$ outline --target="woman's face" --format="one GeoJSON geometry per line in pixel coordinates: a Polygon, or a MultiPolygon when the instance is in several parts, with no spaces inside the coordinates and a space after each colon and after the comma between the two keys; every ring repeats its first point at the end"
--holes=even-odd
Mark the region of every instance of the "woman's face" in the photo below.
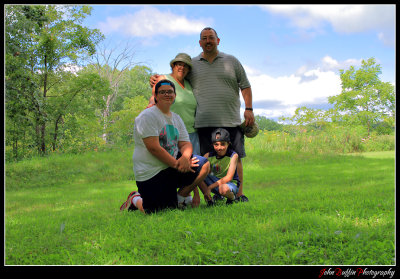
{"type": "Polygon", "coordinates": [[[179,77],[183,79],[184,79],[189,72],[190,70],[190,68],[186,63],[182,62],[175,62],[174,65],[173,70],[172,68],[173,74],[174,76],[179,77]]]}
{"type": "Polygon", "coordinates": [[[174,101],[176,96],[174,90],[172,86],[168,85],[163,85],[158,88],[158,92],[156,96],[157,102],[158,103],[161,105],[172,105],[174,101]]]}

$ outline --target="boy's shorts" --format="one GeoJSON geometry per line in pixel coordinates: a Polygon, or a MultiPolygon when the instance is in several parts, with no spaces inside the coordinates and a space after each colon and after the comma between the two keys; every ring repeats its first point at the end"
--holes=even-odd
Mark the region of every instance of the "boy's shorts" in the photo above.
{"type": "Polygon", "coordinates": [[[177,199],[177,189],[186,186],[191,185],[197,177],[202,167],[208,160],[202,156],[196,155],[192,155],[201,161],[198,162],[199,166],[194,168],[195,172],[181,173],[176,169],[169,167],[163,170],[149,180],[143,181],[136,181],[139,192],[143,200],[143,207],[146,213],[150,213],[165,209],[172,209],[177,208],[178,204],[177,199]]]}
{"type": "MultiPolygon", "coordinates": [[[[221,179],[217,177],[212,175],[208,175],[204,180],[204,181],[207,185],[208,186],[214,183],[219,180],[221,179]]],[[[227,184],[232,192],[236,195],[238,193],[239,187],[235,184],[232,182],[228,182],[227,184]]],[[[215,194],[219,194],[219,187],[216,187],[211,190],[211,192],[213,192],[215,194]]]]}
{"type": "Polygon", "coordinates": [[[213,131],[218,128],[222,128],[226,129],[229,133],[232,147],[238,155],[240,159],[246,157],[245,149],[244,144],[244,135],[242,131],[239,127],[206,127],[204,128],[197,128],[197,130],[200,142],[200,146],[201,156],[213,150],[213,146],[212,142],[211,137],[213,131]]]}

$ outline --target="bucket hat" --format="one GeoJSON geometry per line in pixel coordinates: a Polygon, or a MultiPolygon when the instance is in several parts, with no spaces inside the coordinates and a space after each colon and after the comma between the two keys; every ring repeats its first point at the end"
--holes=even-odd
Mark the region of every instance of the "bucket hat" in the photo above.
{"type": "Polygon", "coordinates": [[[191,58],[188,54],[184,53],[178,53],[174,59],[172,61],[171,59],[170,65],[172,69],[173,67],[175,62],[183,62],[189,66],[191,69],[192,67],[191,58]]]}
{"type": "Polygon", "coordinates": [[[255,121],[254,124],[251,126],[245,126],[245,121],[238,127],[240,127],[246,137],[251,138],[255,137],[258,133],[259,131],[259,127],[257,123],[255,121]]]}

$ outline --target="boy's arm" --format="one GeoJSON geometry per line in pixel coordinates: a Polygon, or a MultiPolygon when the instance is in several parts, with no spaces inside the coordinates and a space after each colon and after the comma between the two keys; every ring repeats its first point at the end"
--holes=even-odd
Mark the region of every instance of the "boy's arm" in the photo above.
{"type": "Polygon", "coordinates": [[[233,180],[234,175],[237,167],[238,158],[238,154],[235,154],[231,157],[230,164],[227,174],[225,176],[214,183],[210,185],[209,184],[209,189],[212,189],[218,187],[223,184],[225,184],[233,180]]]}

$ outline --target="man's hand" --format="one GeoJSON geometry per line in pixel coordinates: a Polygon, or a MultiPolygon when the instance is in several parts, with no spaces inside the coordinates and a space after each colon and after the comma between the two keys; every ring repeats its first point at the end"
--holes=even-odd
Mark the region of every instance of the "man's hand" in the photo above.
{"type": "Polygon", "coordinates": [[[253,126],[255,121],[255,119],[253,111],[247,110],[245,110],[244,114],[245,122],[245,126],[253,126]]]}

